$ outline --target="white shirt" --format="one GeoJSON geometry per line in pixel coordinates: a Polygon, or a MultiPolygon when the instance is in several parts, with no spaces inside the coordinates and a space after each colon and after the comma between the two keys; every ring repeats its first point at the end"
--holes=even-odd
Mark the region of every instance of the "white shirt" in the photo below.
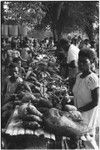
{"type": "Polygon", "coordinates": [[[92,90],[98,87],[99,86],[98,83],[98,78],[96,74],[94,73],[89,74],[87,77],[83,78],[80,77],[81,73],[77,75],[76,82],[73,88],[73,91],[75,99],[74,102],[76,107],[78,108],[82,107],[92,101],[91,94],[91,90],[92,90]]]}
{"type": "Polygon", "coordinates": [[[80,51],[78,47],[72,44],[71,44],[68,51],[67,63],[69,63],[74,60],[75,60],[76,63],[78,60],[78,55],[79,51],[80,51]]]}
{"type": "MultiPolygon", "coordinates": [[[[96,88],[99,87],[99,81],[97,75],[94,73],[89,74],[88,76],[84,78],[80,78],[81,73],[77,75],[76,82],[73,88],[74,100],[74,105],[78,108],[85,106],[87,104],[92,101],[91,93],[91,89],[92,90],[96,88]]],[[[98,110],[98,107],[94,107],[94,108],[88,111],[86,111],[82,112],[82,115],[84,119],[88,125],[89,127],[93,127],[94,128],[96,126],[98,118],[97,120],[97,118],[98,112],[97,114],[98,110]]]]}

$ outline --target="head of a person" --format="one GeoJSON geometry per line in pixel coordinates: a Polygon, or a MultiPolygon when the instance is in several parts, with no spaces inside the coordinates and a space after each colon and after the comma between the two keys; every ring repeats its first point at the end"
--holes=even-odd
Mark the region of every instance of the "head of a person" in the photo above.
{"type": "Polygon", "coordinates": [[[90,42],[90,40],[89,39],[85,39],[83,42],[83,48],[86,47],[86,48],[90,48],[91,47],[90,42]]]}
{"type": "Polygon", "coordinates": [[[77,37],[73,37],[71,41],[71,45],[72,44],[76,45],[78,41],[77,37]]]}
{"type": "Polygon", "coordinates": [[[89,43],[89,39],[85,39],[84,42],[84,44],[88,45],[89,43]]]}
{"type": "Polygon", "coordinates": [[[6,36],[5,41],[7,44],[8,42],[8,38],[6,36]]]}
{"type": "Polygon", "coordinates": [[[11,76],[15,78],[15,79],[18,78],[19,74],[19,68],[13,63],[11,63],[9,67],[9,71],[11,76]]]}
{"type": "Polygon", "coordinates": [[[78,65],[80,71],[82,72],[95,71],[95,69],[96,55],[94,51],[93,51],[89,48],[85,48],[81,50],[80,50],[79,54],[78,65]]]}
{"type": "Polygon", "coordinates": [[[81,42],[82,38],[79,34],[78,39],[79,42],[80,40],[81,42]]]}
{"type": "Polygon", "coordinates": [[[68,41],[71,41],[71,34],[68,34],[67,37],[68,41]]]}
{"type": "Polygon", "coordinates": [[[95,48],[96,44],[96,42],[95,41],[91,41],[91,48],[95,48]]]}
{"type": "Polygon", "coordinates": [[[17,45],[14,39],[11,41],[11,49],[16,49],[17,45]]]}
{"type": "Polygon", "coordinates": [[[66,51],[68,51],[69,45],[68,40],[63,38],[59,40],[61,41],[58,42],[58,47],[60,47],[64,49],[66,51]]]}

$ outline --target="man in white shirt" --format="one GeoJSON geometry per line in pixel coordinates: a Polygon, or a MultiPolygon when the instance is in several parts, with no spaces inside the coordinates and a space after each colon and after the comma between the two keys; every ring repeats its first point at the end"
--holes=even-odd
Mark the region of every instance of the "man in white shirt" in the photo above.
{"type": "Polygon", "coordinates": [[[69,68],[69,80],[70,88],[72,89],[75,79],[76,75],[78,72],[78,54],[80,50],[79,49],[76,45],[77,45],[77,39],[76,38],[72,38],[71,44],[68,51],[67,61],[69,68]]]}

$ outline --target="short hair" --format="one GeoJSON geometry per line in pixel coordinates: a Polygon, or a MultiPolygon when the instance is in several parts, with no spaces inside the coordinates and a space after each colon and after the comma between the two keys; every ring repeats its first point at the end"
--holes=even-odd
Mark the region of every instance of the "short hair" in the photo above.
{"type": "Polygon", "coordinates": [[[71,43],[76,45],[78,41],[79,40],[75,37],[73,37],[71,41],[71,43]]]}
{"type": "Polygon", "coordinates": [[[61,47],[65,47],[63,46],[69,47],[69,44],[67,39],[62,38],[62,40],[61,38],[59,42],[58,40],[58,46],[61,47]]]}
{"type": "Polygon", "coordinates": [[[96,53],[92,50],[89,48],[84,48],[82,49],[81,49],[79,53],[79,57],[84,57],[88,58],[91,62],[96,62],[96,53]]]}
{"type": "Polygon", "coordinates": [[[85,43],[86,45],[90,42],[89,39],[85,39],[84,41],[84,45],[85,43]]]}

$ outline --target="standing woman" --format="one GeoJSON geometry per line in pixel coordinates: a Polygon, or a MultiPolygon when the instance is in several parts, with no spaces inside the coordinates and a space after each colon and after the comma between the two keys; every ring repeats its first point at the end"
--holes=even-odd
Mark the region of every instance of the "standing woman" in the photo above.
{"type": "Polygon", "coordinates": [[[88,125],[88,127],[92,127],[93,130],[92,131],[89,137],[91,138],[89,139],[87,139],[87,141],[85,143],[86,148],[96,149],[98,148],[95,139],[95,130],[98,116],[98,112],[99,104],[98,106],[99,96],[99,83],[98,76],[93,72],[94,70],[94,66],[96,58],[95,53],[90,49],[84,49],[79,52],[79,53],[78,65],[80,72],[77,76],[75,84],[73,88],[74,100],[74,104],[82,114],[84,118],[88,125]]]}

